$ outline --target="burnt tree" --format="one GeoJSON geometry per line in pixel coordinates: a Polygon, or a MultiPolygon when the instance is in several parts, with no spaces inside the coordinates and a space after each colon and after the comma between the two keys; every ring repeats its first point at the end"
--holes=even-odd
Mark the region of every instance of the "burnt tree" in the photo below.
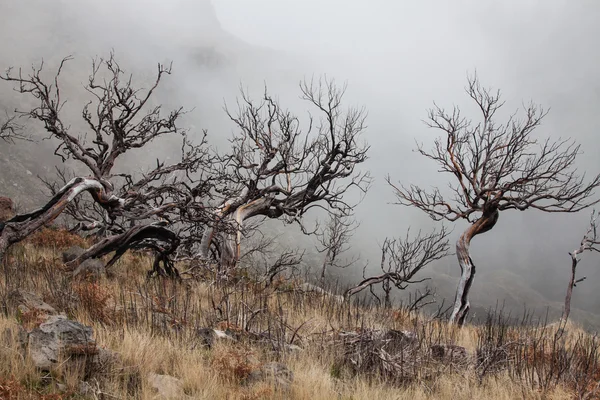
{"type": "Polygon", "coordinates": [[[23,127],[16,123],[16,116],[8,116],[0,125],[0,140],[9,143],[14,143],[14,141],[18,139],[25,140],[29,140],[29,137],[23,133],[23,127]]]}
{"type": "Polygon", "coordinates": [[[373,286],[381,284],[384,294],[384,306],[391,307],[391,298],[390,294],[393,287],[404,291],[410,284],[422,282],[428,278],[415,279],[415,276],[429,264],[448,255],[449,246],[448,237],[449,233],[443,226],[440,231],[435,231],[425,234],[419,231],[417,235],[411,238],[409,229],[404,238],[396,239],[386,238],[381,248],[381,261],[380,266],[381,274],[368,277],[364,276],[364,279],[355,286],[348,289],[345,294],[346,299],[368,288],[374,296],[373,286]]]}
{"type": "Polygon", "coordinates": [[[342,109],[342,100],[346,87],[338,87],[333,81],[323,80],[300,83],[301,98],[311,106],[320,117],[314,119],[311,113],[304,128],[297,116],[285,109],[266,91],[261,101],[256,102],[243,92],[236,113],[226,110],[239,132],[231,139],[231,152],[221,156],[214,175],[227,177],[216,191],[222,197],[212,229],[207,230],[202,242],[202,255],[207,256],[212,243],[220,243],[221,266],[226,270],[233,268],[239,259],[241,238],[248,221],[255,217],[282,219],[287,223],[297,222],[307,231],[301,223],[304,213],[314,208],[345,214],[349,214],[354,204],[350,204],[342,197],[353,187],[364,193],[370,184],[370,173],[358,171],[358,166],[367,159],[368,146],[360,140],[365,127],[366,110],[358,108],[342,109]],[[219,231],[222,222],[235,227],[235,233],[224,233],[219,231]]]}
{"type": "Polygon", "coordinates": [[[481,119],[476,122],[466,118],[456,106],[449,112],[436,105],[428,112],[427,126],[442,131],[442,136],[435,140],[433,150],[426,150],[419,145],[418,152],[439,165],[439,172],[451,174],[450,193],[443,193],[437,188],[427,191],[415,185],[408,186],[394,185],[388,176],[387,181],[395,190],[399,204],[419,208],[435,220],[465,220],[470,224],[457,241],[456,248],[458,261],[462,272],[455,298],[455,302],[450,321],[462,325],[470,307],[468,296],[475,273],[475,266],[469,254],[470,243],[475,236],[491,230],[498,221],[500,211],[537,209],[546,212],[577,212],[599,202],[593,198],[595,189],[600,185],[600,174],[587,181],[584,175],[578,175],[575,165],[576,158],[580,153],[580,146],[568,139],[539,140],[533,135],[547,113],[535,104],[527,104],[521,117],[518,112],[512,114],[503,122],[496,121],[496,115],[503,105],[499,91],[494,91],[482,87],[477,76],[469,77],[466,93],[475,104],[481,119]]]}
{"type": "Polygon", "coordinates": [[[37,106],[27,111],[16,111],[16,115],[39,122],[52,139],[58,142],[55,154],[63,160],[72,159],[83,165],[90,175],[74,177],[53,190],[53,196],[47,204],[34,212],[16,216],[0,226],[0,258],[9,246],[22,240],[69,209],[72,216],[80,216],[88,229],[103,228],[107,233],[106,238],[69,264],[74,267],[87,258],[100,256],[112,251],[119,255],[128,248],[140,246],[157,250],[162,261],[175,251],[181,240],[164,226],[166,221],[172,222],[185,217],[187,221],[202,221],[207,213],[201,202],[208,189],[203,175],[206,165],[211,162],[204,135],[198,143],[193,143],[176,124],[184,110],[178,109],[164,113],[160,105],[153,105],[151,100],[161,80],[172,71],[170,67],[159,64],[156,77],[147,90],[134,88],[131,75],[126,75],[111,53],[110,58],[93,60],[90,76],[85,88],[90,97],[81,114],[86,131],[80,132],[70,127],[63,114],[64,101],[60,86],[61,74],[70,57],[62,60],[52,81],[46,82],[42,77],[43,63],[27,74],[9,69],[0,79],[16,84],[16,91],[37,99],[37,106]],[[182,140],[181,159],[170,165],[157,159],[156,166],[136,176],[114,170],[116,161],[157,139],[171,134],[180,134],[182,140]],[[89,207],[79,207],[79,194],[89,192],[95,206],[95,214],[89,207]]]}
{"type": "Polygon", "coordinates": [[[359,226],[355,219],[348,216],[340,215],[337,213],[331,213],[328,220],[323,229],[316,233],[317,239],[319,243],[316,248],[318,252],[324,254],[323,262],[320,274],[321,280],[325,280],[326,272],[328,267],[345,268],[352,266],[358,261],[358,256],[347,259],[340,259],[341,255],[350,249],[350,239],[359,226]]]}
{"type": "Polygon", "coordinates": [[[584,281],[586,277],[576,279],[576,270],[580,260],[578,257],[586,251],[600,252],[600,239],[597,232],[598,224],[597,219],[599,215],[592,211],[589,227],[582,239],[579,247],[573,251],[569,253],[571,260],[571,274],[565,298],[565,302],[562,317],[563,321],[567,321],[570,313],[572,292],[577,283],[584,281]]]}

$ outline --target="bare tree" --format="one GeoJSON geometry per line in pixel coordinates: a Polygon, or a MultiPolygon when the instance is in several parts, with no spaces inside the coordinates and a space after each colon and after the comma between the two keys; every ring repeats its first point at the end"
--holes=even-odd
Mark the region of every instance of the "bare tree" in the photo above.
{"type": "Polygon", "coordinates": [[[316,234],[318,242],[317,251],[324,254],[324,258],[320,275],[322,280],[325,279],[327,267],[344,268],[352,266],[358,261],[358,255],[348,259],[340,260],[340,256],[349,250],[350,246],[350,239],[360,224],[353,218],[335,213],[330,213],[328,222],[325,227],[316,234]]]}
{"type": "Polygon", "coordinates": [[[55,153],[64,160],[73,159],[85,166],[92,175],[85,177],[73,177],[61,187],[55,187],[52,199],[43,207],[31,213],[18,215],[0,226],[0,258],[11,244],[18,242],[57,217],[70,206],[72,216],[81,218],[88,228],[102,227],[112,234],[71,263],[72,268],[88,257],[105,254],[111,248],[118,255],[131,246],[144,246],[158,250],[161,260],[174,251],[181,241],[165,226],[165,221],[179,220],[184,216],[188,222],[209,220],[201,200],[210,190],[202,173],[211,160],[203,136],[198,143],[192,143],[184,131],[178,128],[177,122],[183,111],[179,109],[164,114],[160,106],[153,106],[150,101],[162,78],[171,73],[171,68],[159,64],[155,80],[147,90],[133,88],[132,76],[127,76],[111,54],[109,59],[93,60],[91,74],[85,88],[92,98],[83,108],[82,118],[88,129],[84,134],[73,132],[62,113],[65,100],[61,97],[60,82],[61,73],[70,57],[63,59],[52,82],[45,82],[41,76],[43,64],[33,68],[29,75],[9,69],[0,79],[14,83],[18,92],[31,96],[38,100],[38,105],[29,111],[16,111],[17,115],[41,122],[50,136],[59,141],[55,153]],[[117,159],[157,139],[170,134],[181,134],[182,142],[180,161],[169,165],[157,160],[156,166],[137,177],[113,171],[117,159]],[[74,201],[85,191],[90,193],[95,204],[95,216],[101,215],[103,220],[94,220],[93,215],[78,207],[74,201]]]}
{"type": "Polygon", "coordinates": [[[572,261],[571,266],[571,274],[565,298],[565,303],[562,317],[563,321],[567,321],[570,313],[572,292],[575,286],[586,279],[586,276],[579,279],[576,278],[576,269],[580,260],[578,256],[586,251],[591,251],[600,252],[600,239],[597,234],[598,222],[597,223],[598,215],[594,210],[591,215],[589,227],[586,233],[583,237],[579,247],[573,251],[569,253],[572,261]]]}
{"type": "Polygon", "coordinates": [[[436,140],[434,148],[428,151],[419,146],[418,152],[437,163],[442,173],[449,173],[453,176],[450,198],[436,188],[429,192],[415,185],[407,187],[394,185],[388,176],[387,181],[395,190],[400,205],[416,207],[426,212],[435,220],[457,221],[462,218],[471,224],[459,238],[456,245],[458,259],[462,272],[450,321],[462,325],[470,307],[468,296],[475,273],[475,267],[469,253],[470,243],[473,237],[491,230],[497,223],[500,211],[536,209],[547,212],[577,212],[599,202],[593,199],[594,191],[600,184],[600,175],[596,175],[589,181],[576,173],[575,162],[581,147],[572,141],[563,139],[538,141],[533,134],[547,113],[533,103],[525,107],[525,115],[521,118],[516,111],[503,123],[496,121],[496,115],[503,105],[499,91],[483,88],[476,75],[469,78],[466,92],[476,105],[482,117],[478,123],[464,117],[457,106],[450,113],[436,105],[429,111],[427,125],[442,132],[442,136],[436,140]]]}
{"type": "Polygon", "coordinates": [[[371,289],[375,285],[382,284],[384,292],[384,303],[386,307],[391,306],[391,299],[390,295],[392,286],[403,291],[409,284],[422,282],[428,278],[414,279],[421,270],[432,262],[440,259],[448,255],[449,243],[447,238],[449,233],[443,226],[440,231],[434,231],[424,235],[420,230],[414,238],[410,238],[410,229],[403,239],[392,239],[386,238],[381,248],[382,252],[380,266],[382,274],[366,278],[355,286],[346,291],[345,296],[347,298],[360,292],[367,288],[371,289]]]}
{"type": "Polygon", "coordinates": [[[309,103],[322,117],[315,121],[310,114],[306,128],[302,128],[299,118],[281,107],[278,102],[265,91],[262,101],[258,103],[252,101],[243,91],[238,103],[238,112],[234,114],[227,110],[229,116],[240,131],[231,140],[232,150],[226,155],[220,157],[219,170],[215,175],[227,177],[217,191],[222,198],[213,227],[205,233],[201,254],[207,257],[211,244],[221,242],[221,264],[226,270],[234,267],[240,255],[240,243],[244,226],[253,217],[281,218],[286,222],[297,222],[306,231],[301,222],[303,215],[309,210],[316,207],[345,214],[349,213],[353,206],[342,197],[353,187],[364,193],[370,184],[369,172],[360,172],[356,168],[367,159],[368,145],[359,142],[361,134],[365,129],[365,109],[351,108],[344,112],[342,108],[342,100],[346,87],[337,87],[333,81],[323,80],[300,83],[301,98],[309,103]],[[237,227],[234,234],[219,233],[219,225],[223,220],[237,227]]]}
{"type": "Polygon", "coordinates": [[[23,127],[16,123],[16,116],[7,116],[3,123],[0,124],[0,140],[5,142],[12,143],[17,139],[26,140],[30,139],[27,135],[23,134],[23,127]]]}

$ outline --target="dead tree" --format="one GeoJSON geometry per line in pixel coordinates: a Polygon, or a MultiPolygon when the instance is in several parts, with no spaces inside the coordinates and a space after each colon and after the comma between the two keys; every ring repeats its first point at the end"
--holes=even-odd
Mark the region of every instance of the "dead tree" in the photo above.
{"type": "Polygon", "coordinates": [[[448,237],[449,233],[443,226],[440,231],[436,231],[426,234],[419,233],[412,239],[409,230],[403,239],[392,239],[386,238],[381,248],[382,253],[380,266],[382,274],[366,278],[355,286],[346,291],[345,298],[352,296],[368,288],[372,290],[374,285],[382,284],[384,295],[384,303],[386,307],[391,306],[391,287],[402,290],[406,289],[409,284],[422,282],[428,278],[415,279],[415,276],[429,264],[448,255],[449,246],[448,237]]]}
{"type": "Polygon", "coordinates": [[[0,226],[0,258],[9,246],[22,240],[35,231],[55,219],[66,209],[75,204],[80,194],[89,192],[96,206],[96,214],[104,215],[102,221],[95,220],[84,210],[79,209],[80,214],[91,229],[102,225],[112,235],[70,263],[73,267],[87,258],[104,254],[110,249],[121,255],[124,248],[143,245],[159,251],[159,259],[171,254],[180,242],[159,220],[172,221],[184,217],[189,221],[200,221],[206,219],[202,200],[209,191],[202,173],[211,161],[203,136],[198,143],[192,143],[184,132],[176,124],[184,110],[178,109],[164,114],[160,106],[151,105],[151,98],[163,77],[171,73],[171,68],[159,64],[155,80],[147,90],[134,88],[131,76],[127,76],[111,54],[109,59],[93,60],[91,74],[85,88],[92,99],[83,108],[82,117],[88,132],[74,132],[64,118],[62,111],[65,101],[61,96],[60,83],[61,73],[70,57],[63,59],[52,82],[45,82],[41,75],[43,63],[29,74],[9,69],[0,79],[16,84],[17,92],[34,97],[39,104],[29,111],[16,111],[16,115],[40,122],[50,137],[58,141],[55,154],[64,160],[73,159],[85,166],[90,173],[88,177],[75,177],[54,191],[53,197],[45,206],[33,212],[16,216],[0,226]],[[171,134],[180,134],[182,139],[181,158],[179,162],[167,164],[158,160],[155,167],[138,176],[113,171],[116,161],[155,140],[171,134]]]}
{"type": "Polygon", "coordinates": [[[589,228],[583,237],[579,247],[569,254],[571,258],[571,274],[565,298],[564,308],[562,317],[563,321],[567,321],[570,313],[572,292],[575,286],[586,279],[586,277],[576,279],[576,269],[580,260],[578,256],[586,251],[591,251],[600,252],[600,239],[597,234],[598,222],[597,224],[598,214],[592,211],[589,228]]]}
{"type": "Polygon", "coordinates": [[[221,181],[227,182],[216,190],[222,198],[212,229],[207,231],[202,242],[202,255],[207,256],[211,244],[221,242],[221,266],[227,270],[235,266],[239,258],[242,233],[249,220],[257,216],[281,219],[288,223],[298,222],[304,231],[309,231],[301,223],[303,215],[313,207],[348,215],[353,206],[342,197],[353,187],[364,193],[370,184],[369,172],[358,172],[358,168],[367,158],[368,145],[360,142],[365,126],[366,110],[354,108],[342,110],[342,100],[346,87],[337,87],[333,81],[324,80],[300,83],[302,98],[322,116],[314,122],[311,115],[304,129],[298,117],[281,107],[277,101],[265,91],[262,101],[256,103],[243,92],[239,100],[237,114],[226,111],[239,130],[231,140],[232,148],[228,154],[220,156],[219,168],[215,175],[227,177],[221,181]],[[235,234],[223,234],[218,228],[223,221],[235,226],[235,234]]]}
{"type": "Polygon", "coordinates": [[[324,228],[316,234],[319,244],[316,248],[319,253],[325,253],[320,275],[321,279],[325,279],[327,267],[346,268],[355,264],[358,260],[358,256],[348,259],[340,260],[340,256],[350,249],[350,239],[359,226],[355,219],[348,216],[339,215],[338,213],[331,213],[328,221],[324,228]]]}
{"type": "Polygon", "coordinates": [[[0,140],[4,142],[11,143],[18,139],[23,140],[29,140],[29,137],[23,133],[23,128],[16,123],[16,116],[8,116],[3,123],[0,124],[0,140]]]}
{"type": "Polygon", "coordinates": [[[435,220],[456,221],[462,219],[471,223],[456,243],[457,256],[462,273],[457,289],[454,308],[450,320],[462,325],[470,307],[468,296],[475,273],[475,267],[469,253],[469,248],[472,238],[490,230],[498,223],[499,211],[536,209],[547,212],[577,212],[599,202],[593,199],[594,191],[600,184],[600,174],[587,181],[584,175],[578,176],[575,163],[581,147],[571,140],[563,139],[538,141],[533,134],[547,114],[544,110],[532,103],[525,107],[525,116],[519,117],[516,111],[504,123],[496,121],[496,113],[504,106],[499,92],[481,87],[477,76],[469,77],[466,92],[476,105],[481,118],[478,122],[465,118],[457,106],[450,113],[436,105],[429,112],[426,124],[442,132],[442,136],[437,139],[432,150],[425,150],[420,145],[418,151],[424,156],[434,161],[440,168],[439,172],[451,174],[453,180],[450,186],[450,193],[444,193],[436,188],[429,192],[415,185],[407,187],[394,185],[388,176],[387,181],[395,190],[399,204],[419,208],[435,220]]]}

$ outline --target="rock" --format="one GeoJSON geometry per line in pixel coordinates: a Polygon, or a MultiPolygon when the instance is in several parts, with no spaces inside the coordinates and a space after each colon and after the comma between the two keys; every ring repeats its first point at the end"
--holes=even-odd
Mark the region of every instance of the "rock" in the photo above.
{"type": "Polygon", "coordinates": [[[62,257],[63,263],[66,263],[74,260],[80,256],[85,252],[85,250],[79,246],[71,246],[71,247],[62,253],[62,257]]]}
{"type": "Polygon", "coordinates": [[[21,314],[32,312],[37,309],[41,314],[54,315],[58,313],[54,308],[46,303],[38,296],[36,294],[19,289],[18,289],[11,292],[8,297],[9,306],[16,307],[21,314]]]}
{"type": "Polygon", "coordinates": [[[344,303],[344,296],[334,294],[320,287],[310,283],[306,282],[300,285],[300,291],[307,293],[315,293],[334,299],[337,303],[344,303]]]}
{"type": "Polygon", "coordinates": [[[86,279],[90,278],[94,281],[101,279],[106,273],[105,266],[101,260],[97,259],[87,259],[78,266],[73,273],[73,278],[77,277],[86,279]]]}
{"type": "Polygon", "coordinates": [[[434,345],[431,345],[430,349],[433,359],[447,363],[456,363],[461,364],[469,362],[469,356],[465,347],[460,346],[456,345],[444,344],[438,344],[434,345]]]}
{"type": "Polygon", "coordinates": [[[123,368],[123,360],[120,354],[109,349],[97,347],[97,353],[91,359],[91,361],[88,365],[87,374],[95,376],[100,375],[110,375],[112,372],[119,371],[123,368]]]}
{"type": "Polygon", "coordinates": [[[196,331],[196,336],[198,339],[199,344],[203,347],[206,347],[211,348],[214,342],[215,337],[215,333],[213,329],[207,328],[198,328],[196,331]]]}
{"type": "Polygon", "coordinates": [[[179,379],[172,376],[166,375],[160,375],[152,373],[148,375],[148,381],[151,387],[156,390],[159,394],[154,398],[161,399],[180,399],[185,397],[183,386],[183,382],[179,379]]]}
{"type": "Polygon", "coordinates": [[[0,223],[5,222],[9,220],[14,217],[15,214],[14,205],[13,201],[9,198],[0,196],[0,223]]]}
{"type": "Polygon", "coordinates": [[[218,339],[225,340],[236,341],[236,339],[235,338],[224,331],[216,329],[213,329],[214,335],[215,338],[218,339]]]}
{"type": "Polygon", "coordinates": [[[383,335],[383,340],[387,341],[385,348],[387,352],[394,353],[400,351],[408,347],[415,347],[419,346],[419,342],[417,336],[414,332],[409,331],[387,330],[383,335]]]}
{"type": "Polygon", "coordinates": [[[49,317],[46,322],[42,323],[39,327],[34,329],[29,333],[28,348],[29,355],[36,367],[45,370],[49,370],[58,365],[63,360],[68,358],[70,363],[77,363],[83,361],[84,365],[88,359],[91,361],[92,355],[96,355],[98,352],[93,336],[92,328],[83,325],[75,321],[69,320],[64,315],[55,315],[49,317]]]}
{"type": "Polygon", "coordinates": [[[28,335],[27,331],[20,326],[13,327],[8,327],[4,329],[1,336],[2,340],[2,344],[8,348],[14,348],[16,344],[18,349],[24,350],[27,346],[28,340],[28,335]]]}
{"type": "Polygon", "coordinates": [[[94,396],[96,393],[96,389],[89,383],[85,381],[81,381],[78,388],[79,394],[80,394],[84,396],[94,396]]]}
{"type": "Polygon", "coordinates": [[[300,346],[292,344],[285,344],[285,349],[290,352],[296,352],[303,351],[303,347],[302,349],[300,346]]]}
{"type": "Polygon", "coordinates": [[[265,364],[259,369],[251,372],[247,380],[248,383],[255,383],[261,381],[269,382],[279,389],[286,391],[290,389],[294,379],[294,375],[292,371],[288,369],[286,365],[276,362],[272,362],[265,364]]]}

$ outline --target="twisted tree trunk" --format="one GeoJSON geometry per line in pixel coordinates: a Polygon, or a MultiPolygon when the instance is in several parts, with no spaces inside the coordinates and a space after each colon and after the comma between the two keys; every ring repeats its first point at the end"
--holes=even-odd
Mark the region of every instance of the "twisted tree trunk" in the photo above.
{"type": "Polygon", "coordinates": [[[456,323],[460,326],[462,326],[470,308],[468,297],[469,292],[472,285],[475,273],[475,266],[469,252],[470,243],[474,236],[488,231],[492,229],[498,220],[499,214],[498,209],[493,209],[484,211],[483,215],[468,228],[459,238],[456,245],[457,258],[461,269],[461,277],[457,289],[453,311],[450,318],[450,323],[456,323]]]}
{"type": "Polygon", "coordinates": [[[226,233],[223,240],[221,252],[221,267],[226,274],[235,268],[240,257],[242,232],[244,227],[244,222],[249,218],[263,213],[268,209],[269,203],[269,198],[261,198],[240,206],[231,214],[231,221],[236,233],[226,233]]]}
{"type": "Polygon", "coordinates": [[[112,195],[108,194],[103,183],[96,179],[92,178],[83,178],[79,177],[73,179],[57,192],[45,206],[30,213],[17,215],[4,223],[0,223],[0,260],[1,262],[7,249],[12,245],[21,241],[39,229],[56,219],[64,210],[71,201],[84,192],[89,191],[96,202],[109,211],[114,211],[120,209],[124,204],[124,200],[112,195]]]}

